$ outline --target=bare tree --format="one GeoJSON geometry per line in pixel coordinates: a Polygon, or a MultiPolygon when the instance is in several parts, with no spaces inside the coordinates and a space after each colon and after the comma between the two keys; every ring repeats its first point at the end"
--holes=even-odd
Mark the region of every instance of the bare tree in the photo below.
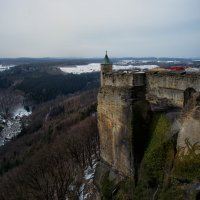
{"type": "Polygon", "coordinates": [[[9,116],[14,108],[19,104],[22,103],[22,98],[23,100],[22,96],[19,95],[9,90],[0,90],[0,114],[4,116],[5,118],[9,116]]]}

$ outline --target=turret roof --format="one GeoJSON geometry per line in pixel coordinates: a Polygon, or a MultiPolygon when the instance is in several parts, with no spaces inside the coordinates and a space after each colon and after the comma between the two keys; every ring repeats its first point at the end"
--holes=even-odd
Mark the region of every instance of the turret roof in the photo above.
{"type": "Polygon", "coordinates": [[[107,50],[106,53],[106,54],[102,63],[101,64],[105,65],[109,64],[107,65],[111,64],[112,64],[112,63],[109,58],[107,54],[107,50]]]}

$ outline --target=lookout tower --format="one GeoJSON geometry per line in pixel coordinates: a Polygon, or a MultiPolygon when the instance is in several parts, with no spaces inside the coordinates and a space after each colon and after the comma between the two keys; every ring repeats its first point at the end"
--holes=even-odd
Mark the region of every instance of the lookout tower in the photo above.
{"type": "Polygon", "coordinates": [[[109,58],[107,54],[107,50],[106,53],[106,54],[102,63],[101,64],[101,87],[103,84],[103,74],[105,73],[112,72],[112,63],[109,58]]]}

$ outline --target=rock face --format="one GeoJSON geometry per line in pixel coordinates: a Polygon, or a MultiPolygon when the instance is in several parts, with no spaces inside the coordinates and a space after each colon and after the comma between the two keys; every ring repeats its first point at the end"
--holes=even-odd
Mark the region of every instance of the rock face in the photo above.
{"type": "Polygon", "coordinates": [[[133,106],[135,101],[144,100],[145,87],[143,86],[144,82],[142,82],[143,78],[139,73],[138,77],[132,74],[116,74],[105,75],[104,86],[100,88],[98,96],[98,121],[100,136],[100,140],[101,158],[107,163],[120,173],[129,176],[134,174],[133,161],[134,163],[133,155],[132,136],[134,127],[132,127],[133,115],[133,106]],[[138,83],[136,87],[135,85],[136,81],[138,83]],[[124,80],[129,80],[127,82],[124,80]]]}
{"type": "MultiPolygon", "coordinates": [[[[200,93],[198,92],[193,94],[189,102],[185,105],[181,119],[181,128],[178,135],[177,145],[177,149],[184,151],[184,154],[187,154],[190,147],[194,146],[195,144],[198,145],[200,144],[200,93]]],[[[198,149],[196,149],[196,153],[199,153],[200,148],[198,149]]]]}
{"type": "Polygon", "coordinates": [[[131,162],[132,160],[130,156],[131,154],[131,147],[128,141],[131,136],[131,130],[130,126],[132,113],[130,103],[131,105],[131,91],[127,89],[120,89],[112,87],[105,87],[101,88],[98,96],[99,107],[98,105],[98,113],[99,131],[101,132],[100,137],[101,158],[114,168],[127,175],[131,174],[131,162]]]}

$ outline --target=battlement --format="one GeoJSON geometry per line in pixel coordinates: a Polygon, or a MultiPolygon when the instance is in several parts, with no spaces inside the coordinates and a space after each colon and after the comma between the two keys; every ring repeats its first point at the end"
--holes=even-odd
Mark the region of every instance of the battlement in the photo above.
{"type": "Polygon", "coordinates": [[[147,72],[146,75],[146,98],[150,103],[157,104],[165,104],[171,106],[180,107],[181,109],[184,105],[184,103],[191,94],[187,94],[189,90],[196,91],[194,92],[199,92],[200,90],[200,74],[198,73],[190,73],[182,72],[184,73],[170,72],[161,72],[157,73],[147,72]]]}
{"type": "Polygon", "coordinates": [[[138,72],[131,70],[121,70],[117,71],[113,71],[108,73],[103,73],[103,86],[107,86],[122,87],[129,87],[140,86],[144,86],[145,84],[145,80],[146,74],[142,72],[138,72]]]}
{"type": "Polygon", "coordinates": [[[165,103],[166,106],[183,107],[185,99],[184,95],[186,90],[190,88],[197,92],[200,92],[200,73],[188,72],[179,72],[167,71],[169,72],[164,71],[160,72],[150,71],[144,72],[140,72],[133,70],[118,70],[120,71],[115,71],[104,73],[102,75],[102,87],[106,86],[110,86],[118,88],[123,87],[129,87],[146,86],[146,100],[153,104],[163,105],[163,107],[165,103]]]}
{"type": "Polygon", "coordinates": [[[195,89],[196,91],[200,91],[200,73],[198,73],[192,72],[194,73],[184,72],[180,73],[176,72],[168,71],[170,72],[157,72],[159,73],[151,72],[146,72],[147,80],[146,84],[149,85],[155,84],[155,86],[163,87],[167,88],[171,88],[180,90],[184,90],[187,88],[191,87],[195,89]]]}

